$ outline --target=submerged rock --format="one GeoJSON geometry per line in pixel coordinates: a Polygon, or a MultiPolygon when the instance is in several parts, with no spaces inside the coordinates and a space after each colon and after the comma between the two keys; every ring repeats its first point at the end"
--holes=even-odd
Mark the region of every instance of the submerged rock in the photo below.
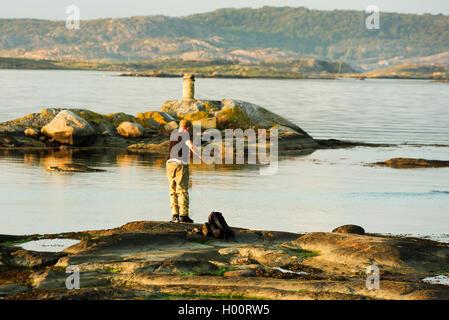
{"type": "Polygon", "coordinates": [[[424,168],[436,168],[449,167],[449,161],[433,160],[422,159],[404,158],[395,158],[382,162],[378,162],[367,165],[370,166],[378,166],[389,167],[397,169],[401,169],[424,168]]]}
{"type": "Polygon", "coordinates": [[[52,138],[60,143],[74,145],[78,145],[84,142],[94,134],[95,132],[91,125],[87,121],[76,115],[72,112],[67,110],[63,110],[57,114],[57,115],[49,124],[45,126],[41,129],[42,133],[47,136],[52,138]]]}
{"type": "Polygon", "coordinates": [[[63,172],[81,172],[79,173],[88,172],[105,172],[105,170],[100,169],[96,169],[90,168],[84,165],[76,164],[64,164],[60,166],[51,166],[47,168],[48,171],[63,172]]]}

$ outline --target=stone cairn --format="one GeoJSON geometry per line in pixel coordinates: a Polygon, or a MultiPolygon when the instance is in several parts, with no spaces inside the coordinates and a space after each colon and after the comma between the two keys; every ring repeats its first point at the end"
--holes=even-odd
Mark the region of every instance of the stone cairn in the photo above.
{"type": "Polygon", "coordinates": [[[195,79],[194,75],[189,73],[190,74],[184,74],[183,79],[183,100],[194,100],[194,92],[195,90],[194,85],[195,79]]]}

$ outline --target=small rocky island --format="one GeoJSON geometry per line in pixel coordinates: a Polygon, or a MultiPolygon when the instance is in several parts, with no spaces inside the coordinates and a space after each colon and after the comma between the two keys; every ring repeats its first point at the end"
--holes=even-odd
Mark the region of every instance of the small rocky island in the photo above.
{"type": "Polygon", "coordinates": [[[338,228],[331,232],[315,232],[306,234],[233,228],[235,239],[223,240],[205,236],[199,232],[202,224],[189,224],[147,221],[129,223],[114,229],[56,234],[24,236],[0,235],[0,298],[7,299],[223,299],[397,299],[449,299],[449,286],[431,282],[437,277],[444,277],[448,270],[449,248],[445,243],[413,238],[390,237],[367,233],[359,226],[349,225],[338,228]],[[79,243],[75,244],[60,252],[40,252],[26,250],[20,247],[24,242],[55,238],[78,239],[79,243]],[[80,288],[68,290],[66,286],[67,278],[72,275],[67,271],[69,266],[76,266],[80,273],[80,288]],[[367,269],[370,265],[379,269],[379,288],[367,285],[367,269]]]}
{"type": "Polygon", "coordinates": [[[160,111],[151,111],[139,113],[135,116],[124,113],[101,114],[85,109],[69,109],[47,108],[38,113],[34,113],[15,120],[0,123],[0,148],[31,148],[38,149],[67,147],[72,148],[86,147],[93,148],[125,148],[134,152],[167,152],[170,132],[177,128],[180,120],[184,119],[196,121],[202,130],[213,128],[219,130],[223,136],[226,129],[277,129],[279,134],[279,151],[298,150],[313,150],[319,147],[319,143],[294,123],[264,108],[254,104],[238,100],[224,99],[220,101],[198,100],[194,98],[194,77],[188,73],[184,78],[183,99],[167,101],[162,106],[160,111]]]}

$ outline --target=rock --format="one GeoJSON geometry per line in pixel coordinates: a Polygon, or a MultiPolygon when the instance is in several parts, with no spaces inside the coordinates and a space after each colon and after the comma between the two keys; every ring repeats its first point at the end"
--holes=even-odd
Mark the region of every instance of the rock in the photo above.
{"type": "Polygon", "coordinates": [[[89,172],[105,172],[105,170],[100,169],[96,169],[90,168],[84,165],[76,164],[64,164],[59,167],[57,166],[51,166],[47,168],[48,171],[63,172],[78,172],[82,173],[89,172]]]}
{"type": "Polygon", "coordinates": [[[139,119],[135,117],[124,113],[122,112],[118,112],[120,113],[115,113],[106,115],[106,117],[111,125],[116,128],[117,127],[123,122],[135,122],[139,119]]]}
{"type": "Polygon", "coordinates": [[[120,135],[126,138],[138,138],[142,136],[144,132],[144,131],[143,127],[139,124],[131,122],[125,121],[127,122],[123,122],[118,126],[117,131],[120,135]]]}
{"type": "Polygon", "coordinates": [[[19,135],[9,134],[0,134],[0,145],[11,148],[16,147],[45,147],[46,145],[40,141],[20,134],[19,135]]]}
{"type": "Polygon", "coordinates": [[[27,128],[24,132],[25,135],[32,138],[37,139],[38,139],[40,135],[40,131],[34,128],[27,128]]]}
{"type": "MultiPolygon", "coordinates": [[[[50,270],[40,270],[35,272],[30,276],[33,280],[33,288],[41,290],[46,289],[62,289],[67,290],[66,283],[67,278],[74,273],[67,273],[58,271],[50,270]]],[[[102,278],[100,272],[84,272],[80,271],[80,286],[85,287],[105,286],[110,283],[108,279],[102,278]]]]}
{"type": "Polygon", "coordinates": [[[42,142],[33,138],[20,136],[15,136],[16,143],[15,141],[16,146],[23,147],[36,147],[41,148],[47,146],[42,142]]]}
{"type": "Polygon", "coordinates": [[[202,129],[213,129],[217,128],[217,118],[215,117],[211,118],[206,118],[195,120],[193,120],[192,125],[194,126],[198,124],[198,122],[202,129]]]}
{"type": "Polygon", "coordinates": [[[332,232],[337,233],[346,233],[363,235],[365,234],[365,230],[361,227],[356,225],[343,225],[332,230],[332,232]]]}
{"type": "Polygon", "coordinates": [[[10,284],[0,285],[0,297],[14,295],[23,292],[28,291],[31,289],[27,286],[22,284],[14,283],[12,284],[10,284]]]}
{"type": "Polygon", "coordinates": [[[383,162],[378,162],[367,165],[370,166],[378,166],[389,167],[397,169],[402,169],[423,168],[436,168],[449,167],[449,161],[433,160],[422,159],[404,158],[394,158],[383,162]]]}
{"type": "Polygon", "coordinates": [[[251,123],[248,118],[237,105],[226,105],[219,111],[215,113],[216,120],[216,124],[217,128],[222,129],[240,129],[245,130],[251,127],[251,123]]]}
{"type": "Polygon", "coordinates": [[[95,132],[93,128],[87,121],[76,115],[72,112],[67,110],[63,110],[57,114],[55,118],[47,125],[42,128],[41,131],[45,135],[54,139],[60,143],[73,145],[77,145],[81,144],[89,139],[95,132]]]}
{"type": "MultiPolygon", "coordinates": [[[[32,285],[33,290],[14,296],[10,295],[25,288],[8,288],[5,293],[10,299],[123,299],[164,297],[164,293],[200,299],[219,295],[279,299],[433,299],[447,300],[449,296],[449,286],[421,282],[422,276],[431,276],[446,269],[449,249],[446,244],[438,243],[429,240],[366,236],[336,233],[313,233],[302,236],[298,234],[235,228],[236,241],[222,241],[207,238],[189,231],[201,228],[200,224],[190,225],[151,221],[135,221],[118,228],[71,233],[46,235],[50,237],[81,237],[83,241],[63,251],[68,255],[60,258],[52,268],[39,268],[25,271],[23,267],[1,268],[0,275],[11,283],[8,272],[26,272],[23,283],[32,285]],[[63,271],[70,265],[79,266],[81,290],[66,290],[65,282],[69,274],[63,271]],[[380,268],[380,290],[368,290],[366,286],[366,267],[373,264],[380,268]],[[306,257],[305,247],[319,254],[306,257]],[[288,242],[290,246],[283,246],[288,242]]],[[[0,245],[0,261],[8,261],[9,253],[0,245]]],[[[5,241],[18,241],[22,237],[5,235],[0,236],[5,241]]],[[[0,295],[3,288],[0,284],[0,295]]]]}
{"type": "Polygon", "coordinates": [[[14,147],[16,142],[16,140],[9,134],[0,134],[0,144],[1,146],[10,147],[14,147]]]}
{"type": "Polygon", "coordinates": [[[221,130],[228,129],[240,129],[245,130],[250,128],[257,129],[279,129],[279,139],[290,139],[286,144],[292,145],[291,149],[314,149],[319,146],[314,139],[292,122],[260,106],[240,100],[225,99],[221,101],[197,100],[174,100],[165,102],[162,107],[162,110],[174,116],[193,121],[200,120],[203,129],[213,128],[217,128],[221,130]]]}
{"type": "Polygon", "coordinates": [[[98,146],[124,148],[128,147],[129,143],[126,139],[120,136],[107,136],[103,137],[103,140],[98,142],[98,146]]]}
{"type": "Polygon", "coordinates": [[[7,124],[8,122],[4,123],[6,124],[1,124],[0,127],[0,134],[23,134],[25,130],[24,127],[20,126],[13,125],[7,124]]]}
{"type": "Polygon", "coordinates": [[[4,124],[8,124],[12,126],[16,126],[21,127],[22,133],[25,127],[41,128],[46,125],[50,123],[59,112],[64,109],[48,108],[49,109],[43,109],[41,113],[33,113],[18,119],[13,120],[5,122],[4,124]]]}
{"type": "Polygon", "coordinates": [[[137,113],[137,117],[142,120],[146,120],[150,122],[154,121],[156,123],[160,126],[167,124],[168,122],[175,121],[176,119],[177,118],[173,116],[166,112],[152,111],[148,111],[150,112],[141,113],[137,113]]]}
{"type": "Polygon", "coordinates": [[[160,130],[161,126],[159,123],[152,119],[146,119],[147,127],[145,130],[149,129],[156,132],[160,130]]]}
{"type": "Polygon", "coordinates": [[[44,252],[38,252],[21,249],[17,247],[10,247],[0,246],[0,257],[2,262],[8,266],[15,267],[37,267],[50,266],[56,264],[60,257],[66,255],[62,253],[44,252]]]}
{"type": "Polygon", "coordinates": [[[164,126],[164,131],[168,133],[170,133],[174,130],[178,128],[178,124],[174,121],[172,121],[170,122],[165,125],[164,126]]]}
{"type": "Polygon", "coordinates": [[[300,237],[289,243],[301,250],[306,250],[319,253],[318,255],[305,260],[303,264],[336,274],[343,275],[365,274],[366,267],[374,265],[384,272],[392,274],[407,276],[408,279],[416,279],[429,274],[445,266],[449,260],[449,247],[444,244],[440,244],[430,241],[415,241],[406,239],[379,237],[363,235],[336,233],[313,232],[300,237]]]}
{"type": "Polygon", "coordinates": [[[217,271],[218,267],[211,263],[207,261],[202,261],[195,258],[180,257],[178,258],[170,258],[165,260],[155,271],[155,272],[159,273],[163,272],[164,273],[168,272],[173,273],[196,274],[213,274],[213,272],[217,271]]]}
{"type": "Polygon", "coordinates": [[[287,127],[292,129],[299,134],[303,134],[307,135],[303,130],[296,125],[290,121],[260,106],[247,102],[239,100],[226,99],[222,101],[222,109],[227,108],[239,108],[249,121],[251,126],[268,129],[276,125],[287,127]]]}
{"type": "Polygon", "coordinates": [[[200,112],[201,111],[206,111],[206,108],[204,104],[201,100],[170,100],[172,101],[167,101],[162,105],[161,110],[175,117],[179,116],[183,116],[200,112]]]}

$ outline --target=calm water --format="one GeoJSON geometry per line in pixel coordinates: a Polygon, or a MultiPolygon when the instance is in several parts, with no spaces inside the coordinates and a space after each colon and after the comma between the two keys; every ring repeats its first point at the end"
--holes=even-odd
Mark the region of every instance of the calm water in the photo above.
{"type": "MultiPolygon", "coordinates": [[[[349,150],[320,150],[306,156],[281,159],[277,175],[261,177],[256,167],[192,166],[191,208],[192,216],[197,222],[205,222],[210,211],[222,211],[231,225],[240,227],[294,231],[326,231],[346,223],[361,224],[368,232],[427,234],[449,234],[449,168],[437,169],[401,170],[366,167],[362,164],[397,157],[416,157],[449,160],[449,148],[428,146],[418,147],[404,145],[393,148],[357,148],[349,150]]],[[[114,227],[134,220],[167,220],[169,216],[167,186],[163,159],[120,152],[98,153],[29,153],[0,151],[0,233],[49,233],[114,227]],[[45,167],[72,161],[107,170],[107,173],[63,174],[46,172],[45,167]]],[[[351,80],[237,80],[197,79],[197,98],[213,99],[234,98],[259,104],[292,120],[314,137],[348,139],[369,142],[436,144],[449,144],[449,84],[426,81],[372,80],[359,81],[351,80]]],[[[0,70],[0,121],[10,120],[47,107],[80,107],[104,113],[123,111],[131,114],[151,110],[159,110],[163,101],[181,97],[181,79],[164,79],[116,77],[114,73],[104,72],[0,70]]]]}

